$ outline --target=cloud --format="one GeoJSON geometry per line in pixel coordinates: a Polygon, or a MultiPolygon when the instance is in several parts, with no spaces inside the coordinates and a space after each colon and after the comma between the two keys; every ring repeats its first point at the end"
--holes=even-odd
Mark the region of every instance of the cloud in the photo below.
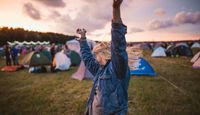
{"type": "Polygon", "coordinates": [[[47,6],[56,7],[65,7],[66,5],[66,3],[62,0],[36,0],[34,1],[40,2],[45,5],[47,6]]]}
{"type": "MultiPolygon", "coordinates": [[[[82,0],[80,4],[82,4],[82,6],[72,8],[76,11],[76,15],[77,16],[73,17],[68,13],[66,13],[57,19],[56,22],[55,26],[61,31],[67,33],[74,33],[77,27],[78,28],[86,28],[89,34],[97,30],[103,29],[104,28],[106,24],[110,23],[112,19],[112,0],[106,1],[107,2],[102,2],[102,0],[82,0]],[[78,13],[77,10],[77,9],[75,8],[78,8],[78,13]]],[[[124,12],[126,12],[126,10],[131,10],[125,8],[132,8],[132,5],[137,6],[137,4],[148,4],[156,1],[158,0],[143,0],[145,1],[137,0],[125,0],[123,4],[122,3],[124,12]]],[[[131,32],[142,32],[145,30],[138,28],[133,28],[132,27],[131,32]]],[[[67,5],[70,6],[73,4],[70,1],[67,1],[67,5]]],[[[73,5],[74,3],[75,2],[79,2],[78,0],[74,0],[73,5]]],[[[75,11],[71,11],[71,12],[75,12],[75,11]]]]}
{"type": "Polygon", "coordinates": [[[154,15],[157,16],[161,17],[166,15],[166,11],[164,9],[160,8],[159,8],[154,11],[154,15]]]}
{"type": "Polygon", "coordinates": [[[140,32],[144,32],[144,30],[139,28],[131,28],[130,32],[133,33],[140,32]]]}
{"type": "Polygon", "coordinates": [[[68,14],[67,13],[59,17],[56,21],[57,24],[61,31],[63,31],[69,33],[74,33],[77,28],[86,28],[88,32],[89,33],[90,33],[98,29],[100,29],[104,28],[107,23],[111,21],[112,17],[112,12],[111,14],[112,9],[110,8],[112,8],[110,4],[112,3],[110,2],[101,2],[101,0],[91,0],[91,3],[90,0],[84,0],[84,6],[80,7],[81,10],[79,10],[74,18],[73,18],[68,14]]]}
{"type": "Polygon", "coordinates": [[[153,20],[151,21],[150,21],[148,26],[150,30],[157,30],[162,28],[166,28],[174,26],[174,24],[172,20],[167,20],[163,21],[157,20],[153,20]]]}
{"type": "Polygon", "coordinates": [[[182,12],[177,13],[174,18],[167,20],[153,20],[149,22],[148,26],[150,30],[155,30],[167,28],[176,26],[180,26],[186,24],[200,24],[200,14],[199,10],[198,12],[186,12],[182,11],[182,12]]]}
{"type": "Polygon", "coordinates": [[[89,12],[89,15],[95,19],[106,20],[111,20],[111,15],[112,17],[111,13],[112,9],[112,1],[102,2],[102,0],[83,0],[87,2],[85,3],[88,3],[83,9],[81,13],[86,14],[86,12],[89,12]]]}
{"type": "Polygon", "coordinates": [[[198,12],[186,12],[182,11],[182,12],[177,13],[174,19],[175,23],[179,25],[184,24],[199,24],[200,22],[200,11],[198,12]]]}
{"type": "MultiPolygon", "coordinates": [[[[33,0],[31,1],[36,1],[38,2],[33,2],[34,4],[32,5],[37,5],[37,9],[41,9],[43,15],[42,16],[42,20],[45,24],[49,25],[55,30],[60,33],[73,34],[74,34],[76,29],[79,28],[86,28],[89,34],[90,34],[97,30],[105,29],[105,25],[110,23],[112,19],[112,0],[106,1],[107,2],[102,2],[102,0],[52,0],[33,0]],[[58,5],[58,3],[61,4],[61,3],[66,5],[67,2],[67,7],[64,7],[64,5],[58,5]],[[51,6],[52,7],[44,8],[44,4],[47,6],[51,6]],[[61,8],[55,9],[54,7],[63,7],[61,8]],[[76,3],[78,4],[73,4],[76,3]]],[[[143,0],[145,1],[136,0],[137,2],[133,0],[125,0],[123,4],[123,14],[124,12],[131,10],[127,8],[132,8],[132,5],[137,6],[136,3],[139,4],[143,4],[152,3],[152,1],[157,1],[155,0],[143,0]]],[[[132,26],[131,32],[143,32],[144,30],[139,28],[135,28],[132,26]]],[[[130,14],[129,17],[134,19],[130,14]]],[[[110,32],[109,29],[106,29],[106,30],[110,32]]],[[[128,20],[124,22],[128,23],[128,20]]],[[[110,26],[106,28],[109,28],[111,27],[110,26]]]]}
{"type": "Polygon", "coordinates": [[[38,10],[35,8],[34,7],[31,3],[26,3],[25,5],[24,3],[23,9],[25,13],[26,14],[32,18],[32,19],[39,20],[41,19],[41,16],[39,10],[38,10]]]}
{"type": "Polygon", "coordinates": [[[57,11],[52,11],[49,17],[50,18],[56,18],[61,16],[61,14],[57,11]]]}

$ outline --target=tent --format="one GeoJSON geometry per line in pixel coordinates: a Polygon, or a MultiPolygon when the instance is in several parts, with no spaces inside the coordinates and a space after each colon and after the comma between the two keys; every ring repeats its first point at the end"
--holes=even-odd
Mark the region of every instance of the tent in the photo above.
{"type": "Polygon", "coordinates": [[[72,78],[77,80],[81,81],[85,79],[93,79],[93,76],[85,66],[84,62],[82,60],[78,69],[77,72],[75,72],[72,76],[72,78]]]}
{"type": "Polygon", "coordinates": [[[192,67],[195,68],[200,68],[200,58],[198,58],[197,61],[196,60],[192,67]]]}
{"type": "Polygon", "coordinates": [[[156,76],[156,73],[155,72],[149,63],[143,58],[139,58],[136,62],[131,65],[132,66],[135,68],[136,69],[134,69],[130,71],[131,75],[146,76],[156,76]]]}
{"type": "Polygon", "coordinates": [[[31,41],[29,42],[25,41],[21,42],[17,41],[12,42],[14,43],[10,42],[7,42],[8,44],[13,46],[14,45],[22,45],[20,46],[25,45],[47,45],[51,43],[48,41],[41,42],[39,41],[35,42],[31,41]]]}
{"type": "Polygon", "coordinates": [[[81,61],[81,57],[80,56],[77,52],[73,51],[72,50],[68,56],[69,57],[71,61],[71,65],[74,66],[79,66],[81,61]]]}
{"type": "Polygon", "coordinates": [[[16,44],[8,41],[7,43],[11,46],[17,45],[16,44]]]}
{"type": "MultiPolygon", "coordinates": [[[[75,39],[73,40],[67,41],[66,44],[70,50],[76,51],[76,52],[80,54],[80,43],[76,40],[75,39]]],[[[96,44],[95,42],[91,40],[87,40],[87,42],[90,48],[93,49],[96,44]]]]}
{"type": "Polygon", "coordinates": [[[51,64],[51,60],[42,53],[40,52],[31,52],[28,54],[22,59],[21,64],[25,65],[29,65],[30,67],[35,66],[52,65],[51,64]]]}
{"type": "Polygon", "coordinates": [[[165,49],[162,47],[158,47],[158,48],[154,50],[151,56],[152,57],[166,57],[165,49]]]}
{"type": "Polygon", "coordinates": [[[189,47],[187,43],[183,42],[179,43],[178,44],[177,42],[176,47],[181,46],[189,47]]]}
{"type": "Polygon", "coordinates": [[[43,50],[41,53],[45,55],[49,60],[53,60],[52,59],[50,52],[46,50],[43,50]]]}
{"type": "Polygon", "coordinates": [[[32,41],[30,41],[30,44],[35,45],[36,45],[36,43],[32,41]]]}
{"type": "Polygon", "coordinates": [[[0,48],[0,56],[4,56],[4,49],[2,48],[0,48]]]}
{"type": "Polygon", "coordinates": [[[69,49],[77,52],[78,53],[80,53],[80,43],[76,40],[69,40],[71,41],[67,41],[66,43],[69,49]]]}
{"type": "Polygon", "coordinates": [[[174,47],[176,46],[170,45],[169,45],[166,50],[166,55],[169,56],[174,56],[179,55],[176,48],[174,47]]]}
{"type": "Polygon", "coordinates": [[[193,48],[200,48],[200,43],[196,42],[190,47],[193,48]]]}
{"type": "Polygon", "coordinates": [[[30,45],[30,43],[26,41],[21,42],[24,44],[22,45],[30,45]]]}
{"type": "Polygon", "coordinates": [[[69,58],[63,53],[63,51],[56,53],[55,57],[54,58],[54,63],[55,61],[54,65],[56,66],[55,69],[62,70],[63,71],[64,70],[68,70],[70,68],[71,62],[69,58]]]}
{"type": "MultiPolygon", "coordinates": [[[[93,76],[85,66],[84,62],[82,60],[79,65],[79,67],[77,71],[78,72],[75,72],[72,76],[73,79],[80,80],[80,81],[84,79],[93,79],[93,76]]],[[[75,51],[80,54],[80,43],[76,40],[69,40],[71,41],[67,41],[67,43],[66,43],[69,49],[75,51]]],[[[96,45],[94,41],[90,40],[87,41],[87,42],[89,46],[91,49],[94,48],[95,44],[96,45]]]]}
{"type": "Polygon", "coordinates": [[[199,52],[191,59],[191,63],[195,63],[200,57],[200,52],[199,52]]]}
{"type": "Polygon", "coordinates": [[[181,56],[185,56],[189,57],[193,56],[192,50],[188,47],[187,47],[184,45],[179,45],[175,47],[177,51],[177,53],[181,56]]]}

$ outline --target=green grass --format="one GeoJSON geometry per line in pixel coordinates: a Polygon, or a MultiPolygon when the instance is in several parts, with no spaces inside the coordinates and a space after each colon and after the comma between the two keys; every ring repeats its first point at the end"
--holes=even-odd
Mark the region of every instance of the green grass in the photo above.
{"type": "MultiPolygon", "coordinates": [[[[81,82],[76,80],[71,79],[71,75],[75,72],[77,68],[73,68],[68,71],[55,73],[35,74],[29,74],[27,69],[9,73],[7,72],[0,72],[0,115],[60,115],[64,114],[71,115],[83,115],[85,109],[85,105],[92,85],[92,81],[86,80],[81,82]]],[[[129,115],[196,115],[200,114],[200,69],[194,69],[191,67],[190,58],[186,58],[182,57],[178,58],[153,58],[149,57],[150,52],[145,52],[145,57],[151,64],[154,68],[158,75],[157,77],[134,77],[130,80],[129,91],[128,89],[129,97],[129,115]],[[178,87],[178,89],[174,87],[160,77],[165,78],[178,87]]],[[[4,62],[1,58],[0,65],[4,65],[4,62]]]]}

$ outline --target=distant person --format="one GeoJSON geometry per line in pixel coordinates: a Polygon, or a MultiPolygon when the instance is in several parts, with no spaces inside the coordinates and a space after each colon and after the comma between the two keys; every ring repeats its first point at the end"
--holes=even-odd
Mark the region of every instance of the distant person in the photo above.
{"type": "Polygon", "coordinates": [[[11,50],[11,58],[12,56],[13,65],[19,65],[18,60],[18,55],[19,51],[18,50],[14,45],[11,50]]]}
{"type": "Polygon", "coordinates": [[[62,45],[57,45],[55,54],[62,51],[62,45]]]}
{"type": "MultiPolygon", "coordinates": [[[[88,100],[85,115],[127,115],[128,109],[128,91],[127,93],[130,76],[130,71],[128,65],[128,56],[126,50],[127,45],[125,37],[126,31],[127,29],[125,25],[123,25],[120,14],[120,7],[123,0],[113,0],[113,13],[111,37],[112,37],[111,42],[111,55],[110,60],[103,58],[101,58],[107,60],[105,61],[96,60],[92,54],[86,40],[86,30],[84,29],[77,29],[77,33],[80,34],[80,40],[81,52],[83,60],[86,66],[89,70],[94,76],[93,81],[93,85],[91,93],[88,100]]],[[[105,55],[99,50],[99,52],[96,52],[95,56],[101,55],[101,57],[105,57],[105,55]]]]}
{"type": "Polygon", "coordinates": [[[69,58],[70,56],[71,50],[69,49],[67,45],[63,45],[64,54],[66,54],[69,58]]]}
{"type": "Polygon", "coordinates": [[[30,52],[35,51],[35,50],[34,46],[31,46],[30,51],[30,52]]]}
{"type": "Polygon", "coordinates": [[[23,47],[22,50],[22,55],[24,55],[28,52],[27,51],[26,47],[23,47]]]}
{"type": "Polygon", "coordinates": [[[11,66],[11,50],[9,46],[10,45],[6,45],[5,47],[5,51],[6,63],[7,66],[11,66]]]}
{"type": "Polygon", "coordinates": [[[51,62],[52,62],[51,67],[51,72],[55,72],[55,67],[53,66],[53,62],[56,52],[55,44],[53,43],[51,46],[50,50],[51,58],[52,59],[51,62]]]}

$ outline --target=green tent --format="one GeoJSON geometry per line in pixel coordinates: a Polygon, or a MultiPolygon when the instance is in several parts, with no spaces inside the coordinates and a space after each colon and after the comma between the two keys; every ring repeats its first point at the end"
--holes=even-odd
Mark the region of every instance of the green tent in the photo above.
{"type": "Polygon", "coordinates": [[[52,59],[50,52],[46,50],[44,50],[40,53],[43,53],[49,60],[53,60],[52,59]]]}
{"type": "Polygon", "coordinates": [[[2,57],[6,54],[4,54],[4,50],[0,50],[0,57],[2,57]]]}
{"type": "Polygon", "coordinates": [[[28,54],[22,59],[21,64],[25,65],[29,65],[30,67],[33,66],[38,66],[47,65],[51,65],[51,60],[46,56],[42,53],[40,52],[31,52],[28,54]]]}
{"type": "Polygon", "coordinates": [[[81,57],[80,56],[77,52],[73,51],[72,50],[68,56],[69,57],[71,61],[71,65],[74,66],[79,66],[81,61],[81,57]]]}

